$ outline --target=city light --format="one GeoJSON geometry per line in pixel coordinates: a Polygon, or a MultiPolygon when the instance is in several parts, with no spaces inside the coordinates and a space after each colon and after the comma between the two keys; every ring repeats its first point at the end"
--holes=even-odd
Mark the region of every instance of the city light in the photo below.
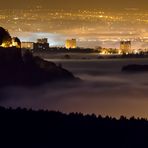
{"type": "Polygon", "coordinates": [[[17,36],[24,41],[35,41],[39,37],[48,37],[48,39],[53,45],[58,46],[64,46],[65,39],[73,38],[77,38],[78,42],[77,43],[78,46],[81,45],[86,47],[90,47],[89,43],[85,42],[88,40],[94,41],[91,47],[102,46],[106,48],[118,48],[120,40],[131,40],[137,43],[132,45],[134,49],[143,48],[148,48],[147,36],[148,37],[147,29],[148,21],[147,23],[148,17],[148,11],[142,11],[134,10],[119,11],[118,13],[111,11],[97,9],[93,10],[81,10],[77,11],[71,10],[72,11],[66,10],[57,10],[44,9],[46,10],[40,9],[29,9],[17,10],[13,9],[11,12],[4,10],[0,11],[0,16],[1,26],[4,26],[9,29],[10,33],[17,36]],[[44,32],[44,35],[36,37],[38,36],[35,34],[40,34],[44,32]],[[34,36],[32,39],[30,35],[31,32],[34,36]],[[52,36],[47,36],[47,34],[52,34],[52,36]],[[82,37],[85,40],[81,41],[82,37]],[[102,41],[109,40],[106,42],[102,41]],[[115,39],[117,41],[115,44],[115,39]],[[25,34],[28,33],[28,36],[25,34]]]}

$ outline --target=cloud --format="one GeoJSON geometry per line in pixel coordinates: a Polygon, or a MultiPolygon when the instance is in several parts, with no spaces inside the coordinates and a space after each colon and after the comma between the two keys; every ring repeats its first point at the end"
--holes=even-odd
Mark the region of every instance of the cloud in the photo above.
{"type": "Polygon", "coordinates": [[[138,62],[138,60],[136,61],[131,60],[127,61],[122,60],[117,61],[115,60],[114,62],[109,60],[109,61],[89,61],[74,62],[62,63],[65,68],[69,69],[84,81],[80,83],[59,83],[49,84],[39,87],[33,88],[13,87],[5,88],[0,90],[0,105],[9,107],[10,106],[15,108],[18,107],[26,107],[28,108],[39,109],[58,110],[64,112],[75,112],[90,113],[94,113],[104,115],[109,115],[118,117],[121,115],[125,115],[128,117],[133,116],[147,117],[148,111],[147,107],[148,103],[148,84],[147,73],[136,74],[126,74],[121,72],[121,65],[127,63],[144,63],[144,60],[138,62]]]}
{"type": "Polygon", "coordinates": [[[148,102],[147,95],[148,95],[147,86],[139,81],[135,82],[130,80],[131,79],[126,80],[120,77],[106,76],[96,76],[98,77],[87,75],[83,75],[83,79],[85,79],[85,81],[79,84],[60,84],[48,85],[37,88],[32,89],[12,87],[13,88],[8,88],[3,90],[3,94],[4,99],[1,99],[0,104],[4,106],[19,107],[24,107],[36,109],[40,109],[59,110],[65,112],[74,112],[93,113],[105,115],[111,115],[117,117],[121,115],[132,116],[132,115],[139,116],[144,116],[148,113],[147,106],[148,102]]]}

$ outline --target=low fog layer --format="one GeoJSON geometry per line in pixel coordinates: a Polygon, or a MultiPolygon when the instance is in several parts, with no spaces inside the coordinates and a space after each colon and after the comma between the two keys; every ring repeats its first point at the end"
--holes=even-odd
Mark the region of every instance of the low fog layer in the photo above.
{"type": "Polygon", "coordinates": [[[121,115],[125,115],[129,117],[135,115],[133,116],[147,117],[148,111],[148,73],[129,74],[120,72],[123,65],[135,63],[140,64],[146,64],[148,59],[142,60],[138,60],[116,60],[76,61],[55,61],[58,63],[62,63],[63,67],[64,67],[72,71],[75,75],[80,77],[83,81],[83,82],[72,84],[73,83],[48,84],[40,87],[34,88],[11,87],[2,89],[0,91],[0,105],[8,107],[24,107],[36,109],[40,109],[57,110],[68,113],[73,112],[92,113],[104,115],[109,115],[118,117],[121,115]]]}

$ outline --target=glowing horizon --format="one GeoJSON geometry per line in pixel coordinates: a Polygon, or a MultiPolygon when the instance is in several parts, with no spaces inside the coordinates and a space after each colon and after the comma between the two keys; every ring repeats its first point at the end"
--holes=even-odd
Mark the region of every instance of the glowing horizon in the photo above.
{"type": "Polygon", "coordinates": [[[28,9],[22,10],[16,9],[10,11],[2,10],[0,12],[0,21],[1,19],[0,26],[1,26],[9,30],[9,31],[13,36],[17,36],[23,41],[34,41],[38,38],[47,37],[51,46],[64,46],[66,39],[77,38],[78,46],[83,47],[90,47],[94,48],[99,46],[111,48],[118,48],[120,40],[131,40],[133,44],[132,47],[136,49],[141,48],[148,48],[148,11],[140,11],[136,9],[129,9],[122,11],[115,12],[111,11],[104,11],[100,9],[96,10],[71,10],[71,11],[59,9],[60,10],[40,9],[28,9]]]}

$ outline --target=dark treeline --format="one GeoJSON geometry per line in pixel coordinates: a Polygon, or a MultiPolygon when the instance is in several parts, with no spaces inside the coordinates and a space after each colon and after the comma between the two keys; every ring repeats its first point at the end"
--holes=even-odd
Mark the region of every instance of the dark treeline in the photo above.
{"type": "Polygon", "coordinates": [[[84,115],[80,113],[76,113],[64,114],[60,112],[48,111],[42,111],[44,110],[36,111],[18,108],[14,110],[10,108],[8,109],[0,107],[0,144],[4,147],[11,145],[10,147],[24,147],[28,148],[33,147],[31,148],[62,147],[68,147],[83,148],[88,147],[92,148],[96,147],[101,148],[141,148],[148,147],[148,121],[144,119],[135,119],[134,117],[127,119],[123,116],[118,120],[114,118],[109,117],[105,117],[93,115],[84,115]]]}

